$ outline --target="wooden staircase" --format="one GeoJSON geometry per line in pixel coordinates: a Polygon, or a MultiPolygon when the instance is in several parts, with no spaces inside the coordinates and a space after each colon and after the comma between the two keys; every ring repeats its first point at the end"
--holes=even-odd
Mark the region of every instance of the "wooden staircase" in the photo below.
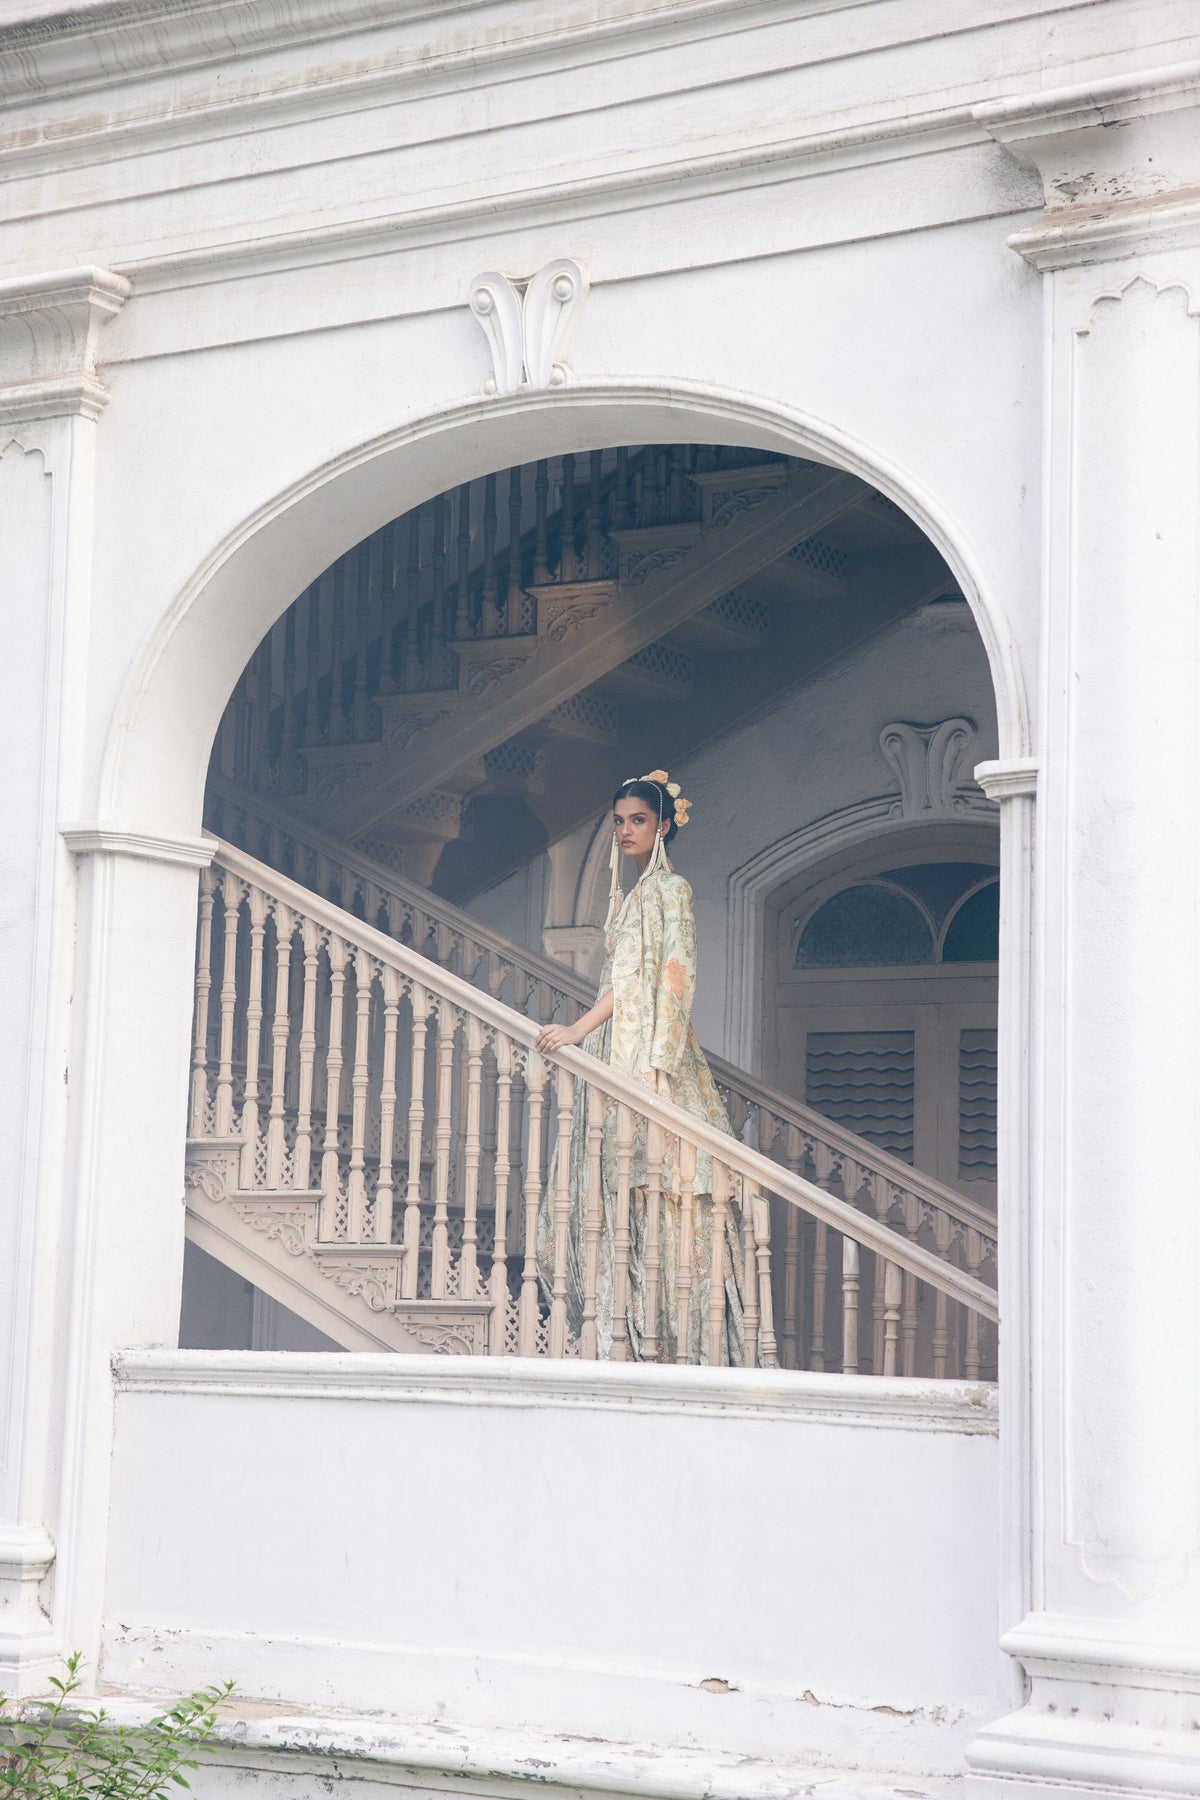
{"type": "MultiPolygon", "coordinates": [[[[513,1174],[533,1139],[496,1160],[525,1077],[516,1074],[539,1021],[576,1018],[593,998],[587,984],[561,965],[520,948],[381,864],[217,776],[208,793],[208,828],[233,841],[202,899],[188,1196],[191,1239],[346,1348],[552,1354],[548,1318],[538,1304],[528,1248],[529,1209],[549,1162],[550,1101],[543,1088],[535,1130],[546,1134],[532,1173],[513,1174]],[[401,1067],[386,1055],[388,1022],[409,1007],[401,1067]],[[480,1137],[473,1174],[462,1134],[480,1137]],[[519,1280],[505,1249],[526,1251],[519,1280]],[[408,1067],[407,1109],[396,1101],[408,1067]]],[[[995,1278],[995,1219],[982,1207],[719,1059],[710,1059],[738,1138],[724,1141],[731,1166],[766,1199],[762,1245],[752,1245],[753,1272],[782,1366],[979,1377],[994,1367],[994,1301],[967,1306],[951,1277],[960,1274],[976,1299],[995,1278]]],[[[558,1354],[580,1353],[563,1337],[558,1354]]]]}

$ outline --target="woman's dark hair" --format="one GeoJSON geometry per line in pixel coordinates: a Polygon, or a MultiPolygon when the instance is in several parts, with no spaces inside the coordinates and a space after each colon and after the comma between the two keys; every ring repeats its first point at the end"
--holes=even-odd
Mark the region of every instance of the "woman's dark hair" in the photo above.
{"type": "Polygon", "coordinates": [[[664,841],[669,844],[678,832],[674,817],[675,800],[660,783],[644,779],[624,783],[613,797],[612,808],[623,799],[636,798],[645,801],[668,826],[664,841]]]}

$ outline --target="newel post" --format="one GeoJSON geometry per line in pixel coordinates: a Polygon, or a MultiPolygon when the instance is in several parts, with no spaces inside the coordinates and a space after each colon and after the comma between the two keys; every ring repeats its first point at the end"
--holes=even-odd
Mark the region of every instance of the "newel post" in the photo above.
{"type": "MultiPolygon", "coordinates": [[[[1010,1572],[1002,1642],[1022,1682],[1009,1715],[981,1731],[968,1754],[975,1800],[1013,1795],[1184,1794],[1200,1789],[1200,1317],[1196,1274],[1200,1249],[1200,817],[1193,796],[1200,744],[1200,86],[1194,67],[980,108],[979,122],[1043,182],[1046,209],[1009,242],[1043,277],[1044,408],[1041,749],[1037,807],[1029,1040],[1034,1102],[1023,1204],[1002,1222],[1005,1424],[1010,1572]]],[[[999,799],[1003,777],[979,776],[999,799]]]]}
{"type": "Polygon", "coordinates": [[[49,1425],[61,1401],[69,1361],[60,1306],[70,1096],[69,1025],[76,919],[76,872],[56,830],[65,810],[77,804],[87,673],[97,423],[109,396],[96,368],[97,341],[131,290],[123,277],[93,268],[0,282],[0,588],[4,625],[0,675],[0,765],[3,769],[4,849],[0,901],[5,920],[3,973],[5,1025],[0,1053],[0,1136],[10,1160],[5,1202],[0,1211],[0,1690],[19,1693],[42,1687],[63,1646],[48,1611],[57,1542],[59,1436],[49,1425]]]}

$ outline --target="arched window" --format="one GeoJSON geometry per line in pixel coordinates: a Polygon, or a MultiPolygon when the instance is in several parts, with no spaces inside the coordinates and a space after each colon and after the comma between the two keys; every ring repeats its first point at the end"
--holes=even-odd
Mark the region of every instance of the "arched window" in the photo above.
{"type": "Polygon", "coordinates": [[[999,954],[999,883],[994,881],[967,897],[952,916],[943,941],[941,960],[946,963],[996,962],[999,954]]]}
{"type": "Polygon", "coordinates": [[[798,969],[818,969],[931,964],[934,960],[933,936],[926,918],[912,901],[889,886],[866,882],[843,890],[824,903],[811,917],[800,936],[794,963],[798,969]]]}

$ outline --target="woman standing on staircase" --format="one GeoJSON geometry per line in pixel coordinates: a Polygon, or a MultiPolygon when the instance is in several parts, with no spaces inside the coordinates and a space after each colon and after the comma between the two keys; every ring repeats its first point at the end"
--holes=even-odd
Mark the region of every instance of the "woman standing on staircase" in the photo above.
{"type": "MultiPolygon", "coordinates": [[[[662,769],[623,783],[613,800],[612,880],[598,1000],[574,1025],[546,1025],[536,1040],[540,1052],[576,1044],[727,1133],[728,1116],[690,1022],[697,958],[690,885],[672,869],[665,848],[688,819],[689,804],[662,769]],[[630,893],[621,898],[621,861],[632,861],[638,877],[630,893]]],[[[681,1329],[676,1286],[681,1217],[674,1151],[664,1159],[657,1332],[647,1331],[647,1148],[645,1124],[637,1122],[633,1146],[626,1322],[630,1354],[641,1361],[647,1336],[657,1337],[660,1359],[675,1361],[681,1329]]],[[[578,1334],[584,1311],[584,1241],[587,1183],[588,1107],[604,1101],[581,1081],[576,1086],[570,1148],[567,1302],[568,1328],[578,1334]]],[[[708,1362],[708,1318],[713,1249],[712,1158],[700,1155],[696,1167],[691,1292],[685,1361],[708,1362]]],[[[601,1157],[601,1225],[596,1313],[599,1356],[611,1355],[614,1334],[615,1238],[617,1204],[615,1107],[607,1107],[601,1157]]],[[[741,1364],[744,1349],[739,1236],[729,1208],[723,1256],[725,1301],[721,1362],[741,1364]]],[[[553,1211],[556,1171],[553,1165],[539,1218],[538,1259],[544,1290],[551,1292],[555,1259],[553,1211]]]]}

